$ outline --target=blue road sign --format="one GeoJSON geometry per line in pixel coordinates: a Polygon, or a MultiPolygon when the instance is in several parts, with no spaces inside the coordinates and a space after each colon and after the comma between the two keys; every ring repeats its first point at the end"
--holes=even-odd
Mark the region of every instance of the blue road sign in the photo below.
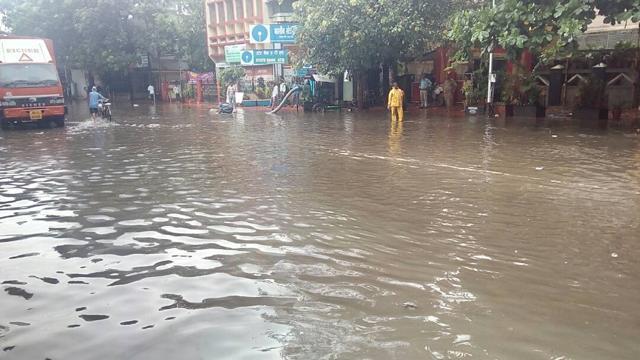
{"type": "Polygon", "coordinates": [[[287,63],[288,57],[288,52],[285,48],[281,50],[254,50],[254,61],[255,65],[281,64],[287,63]]]}
{"type": "Polygon", "coordinates": [[[288,52],[285,48],[280,50],[248,50],[243,52],[241,58],[241,64],[246,66],[259,65],[286,64],[288,60],[288,52]]]}
{"type": "Polygon", "coordinates": [[[244,64],[248,65],[252,65],[253,63],[254,56],[253,55],[253,51],[243,51],[241,55],[241,63],[244,64]]]}
{"type": "Polygon", "coordinates": [[[250,36],[250,42],[253,43],[265,43],[269,42],[269,39],[270,31],[266,26],[262,24],[258,24],[251,27],[250,36]]]}
{"type": "Polygon", "coordinates": [[[273,43],[296,43],[296,36],[297,24],[287,23],[278,23],[276,24],[270,24],[270,41],[273,43]]]}

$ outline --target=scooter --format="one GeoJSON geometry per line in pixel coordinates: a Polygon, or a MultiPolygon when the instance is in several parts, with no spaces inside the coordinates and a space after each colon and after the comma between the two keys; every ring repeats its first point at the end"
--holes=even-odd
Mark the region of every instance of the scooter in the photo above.
{"type": "Polygon", "coordinates": [[[218,113],[221,114],[232,114],[234,110],[234,108],[231,104],[227,103],[221,103],[219,107],[218,113]]]}
{"type": "Polygon", "coordinates": [[[433,106],[437,106],[439,107],[444,106],[444,90],[442,86],[438,84],[434,88],[433,92],[432,93],[433,102],[433,106]]]}

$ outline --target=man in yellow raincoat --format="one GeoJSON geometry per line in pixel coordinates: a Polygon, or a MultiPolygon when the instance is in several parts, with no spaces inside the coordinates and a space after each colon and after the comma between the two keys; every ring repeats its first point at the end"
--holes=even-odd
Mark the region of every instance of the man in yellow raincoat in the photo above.
{"type": "Polygon", "coordinates": [[[388,100],[388,108],[391,112],[391,117],[392,121],[397,121],[395,120],[403,121],[403,110],[404,92],[398,87],[398,83],[394,82],[392,85],[392,89],[389,93],[388,100]]]}

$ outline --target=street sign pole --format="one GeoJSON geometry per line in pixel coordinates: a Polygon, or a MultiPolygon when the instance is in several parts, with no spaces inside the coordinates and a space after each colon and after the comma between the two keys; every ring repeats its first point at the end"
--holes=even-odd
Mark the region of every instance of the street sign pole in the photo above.
{"type": "Polygon", "coordinates": [[[293,44],[297,41],[295,36],[297,24],[285,22],[268,24],[256,24],[250,26],[250,44],[264,44],[262,45],[272,44],[272,46],[267,46],[265,50],[254,50],[255,59],[249,64],[250,55],[247,54],[247,58],[242,60],[242,65],[262,65],[273,64],[272,70],[275,82],[277,81],[284,75],[283,64],[287,62],[287,50],[282,44],[293,44]]]}
{"type": "MultiPolygon", "coordinates": [[[[494,56],[493,52],[493,48],[492,47],[489,57],[488,81],[487,104],[487,109],[492,108],[493,102],[493,90],[494,84],[493,79],[494,81],[493,70],[493,60],[494,56]]],[[[496,7],[495,6],[495,0],[492,0],[492,8],[496,7]]]]}
{"type": "MultiPolygon", "coordinates": [[[[274,81],[277,85],[278,81],[278,66],[277,64],[273,64],[273,71],[274,81]]],[[[277,48],[275,43],[272,43],[271,49],[272,48],[274,51],[277,48]]]]}
{"type": "MultiPolygon", "coordinates": [[[[283,74],[283,65],[279,63],[274,65],[275,66],[274,70],[278,77],[276,79],[277,82],[283,74]]],[[[282,48],[282,44],[280,43],[274,43],[274,50],[281,50],[282,48]]]]}

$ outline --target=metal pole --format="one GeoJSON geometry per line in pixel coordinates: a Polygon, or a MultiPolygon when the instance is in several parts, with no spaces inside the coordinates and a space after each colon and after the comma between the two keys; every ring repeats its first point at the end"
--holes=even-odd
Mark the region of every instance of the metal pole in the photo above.
{"type": "MultiPolygon", "coordinates": [[[[492,80],[493,68],[493,59],[494,55],[493,52],[493,48],[489,55],[489,62],[488,77],[488,81],[487,104],[490,106],[493,102],[493,84],[492,80]]],[[[492,8],[496,7],[495,6],[495,0],[492,0],[492,8]]]]}
{"type": "Polygon", "coordinates": [[[488,104],[492,104],[493,100],[493,93],[492,89],[493,85],[492,79],[493,69],[493,53],[489,53],[489,60],[488,81],[488,85],[487,102],[488,104]]]}

